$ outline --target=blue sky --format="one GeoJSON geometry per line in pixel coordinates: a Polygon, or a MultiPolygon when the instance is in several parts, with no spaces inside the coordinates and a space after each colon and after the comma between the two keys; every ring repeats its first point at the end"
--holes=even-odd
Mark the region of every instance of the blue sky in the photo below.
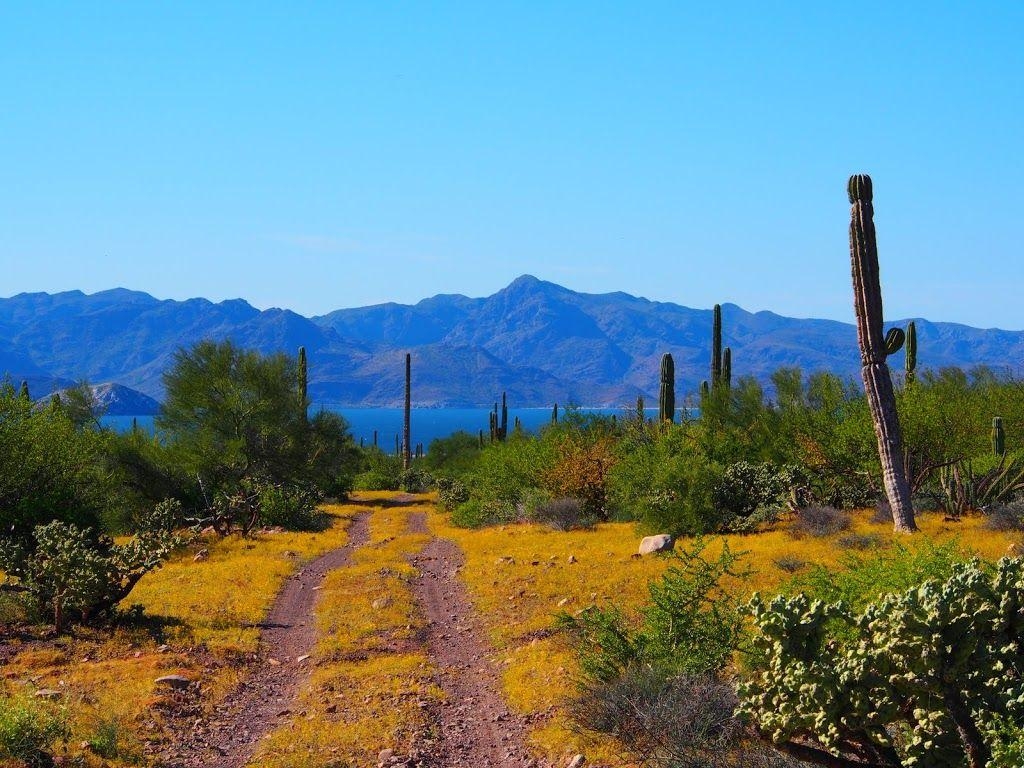
{"type": "Polygon", "coordinates": [[[389,300],[409,302],[444,291],[486,296],[525,272],[589,293],[619,290],[700,308],[727,301],[790,315],[851,319],[845,180],[853,172],[872,173],[887,317],[918,317],[1024,329],[1021,212],[1024,208],[1024,3],[1009,3],[326,3],[33,3],[0,5],[0,294],[125,286],[168,298],[245,298],[260,307],[283,306],[307,314],[389,300]]]}

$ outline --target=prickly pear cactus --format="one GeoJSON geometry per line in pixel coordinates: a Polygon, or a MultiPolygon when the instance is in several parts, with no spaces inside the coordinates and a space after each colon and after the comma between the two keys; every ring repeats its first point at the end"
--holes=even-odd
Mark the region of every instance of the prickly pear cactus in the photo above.
{"type": "Polygon", "coordinates": [[[767,604],[757,595],[746,608],[757,630],[752,657],[764,659],[759,672],[738,687],[741,715],[752,722],[759,733],[789,753],[815,763],[930,768],[984,768],[991,760],[998,716],[1024,726],[1024,560],[1003,558],[993,574],[975,562],[959,566],[945,583],[930,581],[906,593],[885,596],[856,616],[845,605],[811,602],[805,595],[778,597],[767,604]],[[836,635],[835,625],[845,625],[854,637],[836,635]],[[850,763],[824,762],[828,757],[846,759],[850,763]],[[857,763],[867,755],[871,762],[857,763]]]}

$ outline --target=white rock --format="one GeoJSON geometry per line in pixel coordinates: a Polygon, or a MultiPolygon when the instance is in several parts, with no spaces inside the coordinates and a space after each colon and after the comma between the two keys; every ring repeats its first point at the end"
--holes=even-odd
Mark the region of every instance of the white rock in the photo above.
{"type": "Polygon", "coordinates": [[[643,538],[640,544],[638,552],[641,555],[645,555],[660,552],[666,552],[674,550],[675,538],[668,534],[658,534],[660,535],[650,536],[643,538]]]}

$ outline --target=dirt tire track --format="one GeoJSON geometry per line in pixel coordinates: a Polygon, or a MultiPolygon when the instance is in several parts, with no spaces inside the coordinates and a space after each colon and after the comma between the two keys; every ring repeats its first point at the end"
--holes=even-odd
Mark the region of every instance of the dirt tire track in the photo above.
{"type": "MultiPolygon", "coordinates": [[[[464,587],[456,574],[464,563],[464,554],[454,542],[434,537],[411,561],[418,571],[413,587],[417,606],[427,623],[424,632],[429,658],[437,669],[435,683],[445,692],[446,700],[431,707],[432,730],[419,739],[413,763],[426,768],[458,768],[492,766],[545,766],[532,756],[526,746],[529,728],[525,719],[509,710],[501,693],[500,674],[488,655],[490,648],[464,587]]],[[[409,530],[415,533],[428,533],[424,513],[414,513],[409,517],[409,530]]]]}
{"type": "Polygon", "coordinates": [[[169,768],[195,768],[210,766],[221,768],[240,768],[250,759],[259,741],[280,724],[282,713],[290,709],[302,683],[313,667],[299,662],[299,658],[313,652],[317,635],[314,608],[319,594],[316,590],[330,571],[347,566],[354,550],[366,544],[369,539],[369,512],[361,512],[353,518],[348,530],[349,538],[347,545],[331,551],[306,564],[286,581],[261,625],[258,659],[254,660],[252,672],[223,701],[216,705],[210,717],[198,722],[191,729],[176,735],[160,757],[160,764],[169,768]]]}

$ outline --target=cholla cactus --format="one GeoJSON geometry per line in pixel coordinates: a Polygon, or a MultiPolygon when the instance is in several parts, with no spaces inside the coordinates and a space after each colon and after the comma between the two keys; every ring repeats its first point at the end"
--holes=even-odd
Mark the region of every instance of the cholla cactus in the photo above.
{"type": "Polygon", "coordinates": [[[760,734],[793,756],[823,765],[916,766],[935,768],[984,768],[992,756],[994,719],[997,712],[1017,726],[1024,724],[1024,560],[1003,558],[993,575],[975,562],[958,566],[946,582],[929,581],[902,594],[886,595],[857,616],[842,604],[828,605],[801,595],[792,598],[778,597],[766,604],[757,594],[746,610],[758,629],[752,656],[765,659],[761,671],[739,687],[740,714],[752,722],[760,734]],[[835,625],[846,625],[853,638],[840,640],[834,632],[835,625]]]}

